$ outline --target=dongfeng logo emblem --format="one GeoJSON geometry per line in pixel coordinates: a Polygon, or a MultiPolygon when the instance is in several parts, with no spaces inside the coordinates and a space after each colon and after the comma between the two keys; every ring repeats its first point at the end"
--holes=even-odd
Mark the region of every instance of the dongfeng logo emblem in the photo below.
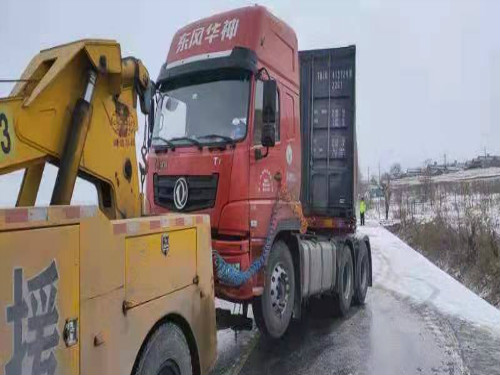
{"type": "Polygon", "coordinates": [[[186,179],[184,177],[180,177],[176,182],[174,186],[173,194],[173,198],[175,207],[179,210],[182,210],[186,205],[188,198],[188,187],[186,179]]]}

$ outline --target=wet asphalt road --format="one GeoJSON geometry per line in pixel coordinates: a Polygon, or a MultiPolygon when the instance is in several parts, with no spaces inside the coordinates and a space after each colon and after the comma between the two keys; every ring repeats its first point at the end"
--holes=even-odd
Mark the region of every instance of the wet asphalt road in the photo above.
{"type": "Polygon", "coordinates": [[[400,299],[392,293],[376,286],[371,289],[365,306],[353,308],[347,318],[332,317],[328,302],[318,301],[310,305],[301,322],[295,322],[285,336],[277,341],[269,341],[259,335],[258,330],[236,333],[230,330],[220,331],[218,335],[218,360],[212,374],[312,374],[500,374],[500,338],[455,318],[443,316],[426,306],[414,305],[408,300],[400,299]]]}
{"type": "Polygon", "coordinates": [[[276,341],[270,341],[260,336],[257,330],[236,333],[230,329],[218,332],[218,359],[212,374],[242,375],[279,374],[472,374],[500,374],[500,335],[478,327],[456,317],[444,315],[429,305],[415,302],[385,288],[377,279],[378,274],[374,272],[374,286],[369,290],[365,306],[351,308],[349,316],[342,318],[334,317],[328,300],[315,301],[308,306],[301,321],[294,322],[284,337],[276,341]]]}

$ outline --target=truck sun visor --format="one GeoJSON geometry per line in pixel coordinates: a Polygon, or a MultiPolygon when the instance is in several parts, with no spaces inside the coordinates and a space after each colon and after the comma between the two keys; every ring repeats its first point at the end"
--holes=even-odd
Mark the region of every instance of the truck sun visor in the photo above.
{"type": "Polygon", "coordinates": [[[161,69],[157,81],[160,84],[165,81],[179,78],[183,76],[206,71],[221,69],[231,69],[231,68],[248,70],[254,73],[257,73],[257,57],[254,51],[241,47],[236,47],[231,51],[225,51],[207,54],[193,56],[184,60],[164,64],[161,69]]]}

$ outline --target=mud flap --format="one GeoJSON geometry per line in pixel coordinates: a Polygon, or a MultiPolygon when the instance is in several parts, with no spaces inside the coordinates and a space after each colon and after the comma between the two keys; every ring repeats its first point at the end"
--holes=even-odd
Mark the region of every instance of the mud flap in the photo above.
{"type": "Polygon", "coordinates": [[[250,331],[253,327],[253,320],[244,315],[240,314],[232,314],[230,310],[220,308],[216,308],[216,316],[217,330],[222,330],[230,328],[236,331],[241,331],[246,330],[250,331]]]}

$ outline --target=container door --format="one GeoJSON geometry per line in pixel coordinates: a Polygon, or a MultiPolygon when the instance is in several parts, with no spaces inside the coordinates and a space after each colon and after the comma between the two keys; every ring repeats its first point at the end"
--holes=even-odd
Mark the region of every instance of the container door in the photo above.
{"type": "Polygon", "coordinates": [[[308,214],[347,217],[354,215],[353,207],[354,203],[355,147],[355,112],[354,108],[355,72],[355,47],[301,52],[301,108],[303,139],[303,183],[302,200],[308,214]]]}

